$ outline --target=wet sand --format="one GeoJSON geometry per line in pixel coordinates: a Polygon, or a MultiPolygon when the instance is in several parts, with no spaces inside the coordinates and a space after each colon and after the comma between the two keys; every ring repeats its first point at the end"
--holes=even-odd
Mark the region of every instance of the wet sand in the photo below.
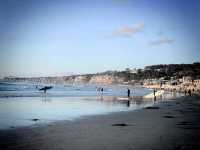
{"type": "Polygon", "coordinates": [[[145,108],[144,109],[125,112],[114,113],[106,115],[100,115],[85,117],[72,121],[62,121],[47,125],[43,125],[35,127],[17,128],[6,130],[0,130],[0,149],[3,150],[11,149],[16,150],[86,150],[161,150],[187,150],[189,149],[200,150],[200,96],[195,95],[191,97],[184,97],[171,101],[164,101],[160,103],[156,103],[154,106],[145,108]]]}

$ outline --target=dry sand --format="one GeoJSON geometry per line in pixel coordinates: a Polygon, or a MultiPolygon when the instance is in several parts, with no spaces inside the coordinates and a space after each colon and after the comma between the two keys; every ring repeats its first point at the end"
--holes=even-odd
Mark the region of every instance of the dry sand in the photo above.
{"type": "Polygon", "coordinates": [[[190,150],[188,149],[200,150],[200,97],[196,95],[196,96],[180,98],[174,101],[164,101],[152,107],[142,109],[128,112],[122,112],[105,115],[92,116],[86,117],[72,121],[63,121],[52,124],[35,127],[21,128],[16,128],[8,130],[0,130],[0,150],[5,150],[9,149],[18,150],[161,150],[190,150]]]}

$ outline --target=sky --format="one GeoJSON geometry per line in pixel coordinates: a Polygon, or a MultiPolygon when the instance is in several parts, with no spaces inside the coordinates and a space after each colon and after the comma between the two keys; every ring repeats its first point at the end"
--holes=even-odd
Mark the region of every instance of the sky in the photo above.
{"type": "Polygon", "coordinates": [[[109,70],[123,70],[126,68],[142,68],[147,65],[160,64],[185,63],[191,63],[200,61],[200,0],[81,0],[0,0],[0,77],[9,76],[31,77],[46,76],[59,76],[71,74],[80,74],[101,72],[109,70]]]}

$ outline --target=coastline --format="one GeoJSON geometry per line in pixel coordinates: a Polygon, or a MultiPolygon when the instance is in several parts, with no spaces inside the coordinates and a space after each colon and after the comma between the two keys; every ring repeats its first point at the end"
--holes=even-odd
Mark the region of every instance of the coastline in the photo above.
{"type": "Polygon", "coordinates": [[[16,128],[5,130],[0,130],[0,148],[5,150],[12,149],[18,150],[19,149],[33,150],[44,149],[64,149],[72,149],[76,150],[83,149],[107,149],[111,150],[114,149],[118,150],[125,149],[143,149],[164,149],[168,150],[173,149],[200,149],[200,143],[200,96],[194,94],[193,96],[181,97],[175,100],[169,101],[163,101],[155,104],[154,106],[138,110],[124,112],[120,112],[103,115],[90,116],[72,121],[61,121],[47,125],[34,127],[16,128]]]}

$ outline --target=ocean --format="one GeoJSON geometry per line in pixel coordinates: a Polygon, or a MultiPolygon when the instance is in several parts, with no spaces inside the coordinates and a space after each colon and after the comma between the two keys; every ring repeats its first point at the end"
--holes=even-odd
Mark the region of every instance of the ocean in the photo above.
{"type": "MultiPolygon", "coordinates": [[[[39,89],[45,86],[40,84],[32,83],[22,83],[4,82],[0,82],[0,129],[12,128],[26,126],[35,126],[43,124],[47,124],[52,123],[57,121],[66,120],[72,121],[72,120],[86,116],[105,114],[116,112],[124,111],[128,111],[142,108],[153,104],[153,101],[132,101],[127,106],[127,100],[116,100],[117,97],[127,97],[127,86],[118,85],[108,86],[102,86],[103,92],[98,91],[99,86],[95,85],[53,85],[52,89],[47,90],[47,94],[42,91],[39,91],[39,89]]],[[[129,86],[131,92],[131,96],[143,96],[152,92],[151,90],[145,88],[139,87],[129,86]]]]}

